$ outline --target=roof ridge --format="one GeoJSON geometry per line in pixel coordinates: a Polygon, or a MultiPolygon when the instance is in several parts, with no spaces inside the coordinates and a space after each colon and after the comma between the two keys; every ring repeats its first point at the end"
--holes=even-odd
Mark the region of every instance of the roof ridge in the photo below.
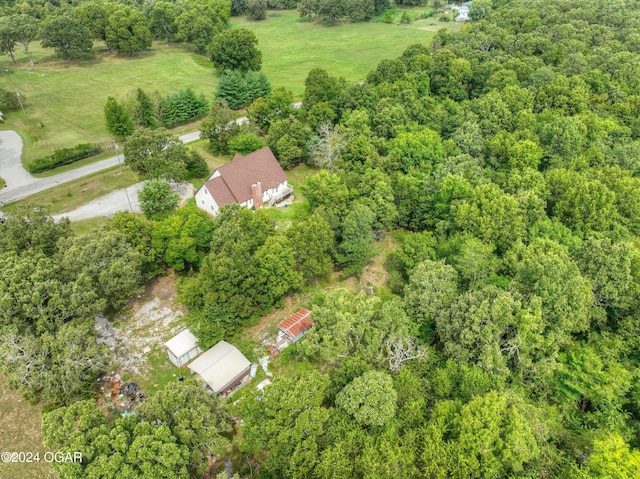
{"type": "Polygon", "coordinates": [[[294,316],[299,315],[299,316],[296,320],[296,322],[301,320],[305,318],[309,313],[309,311],[307,310],[303,312],[303,311],[300,310],[295,313],[294,312],[294,316]]]}
{"type": "Polygon", "coordinates": [[[232,196],[233,196],[237,203],[240,203],[240,201],[236,195],[233,190],[229,185],[226,180],[225,181],[224,175],[220,174],[220,177],[229,191],[230,191],[232,196]]]}

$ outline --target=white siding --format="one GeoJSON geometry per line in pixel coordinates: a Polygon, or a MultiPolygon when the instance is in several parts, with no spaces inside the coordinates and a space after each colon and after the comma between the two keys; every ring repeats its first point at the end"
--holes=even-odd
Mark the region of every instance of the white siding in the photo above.
{"type": "Polygon", "coordinates": [[[169,351],[167,351],[168,356],[169,360],[176,366],[180,368],[181,364],[178,359],[179,358],[176,358],[174,354],[173,354],[169,351]]]}
{"type": "Polygon", "coordinates": [[[204,184],[196,194],[196,205],[201,209],[214,216],[217,216],[219,212],[219,208],[215,201],[204,184]]]}

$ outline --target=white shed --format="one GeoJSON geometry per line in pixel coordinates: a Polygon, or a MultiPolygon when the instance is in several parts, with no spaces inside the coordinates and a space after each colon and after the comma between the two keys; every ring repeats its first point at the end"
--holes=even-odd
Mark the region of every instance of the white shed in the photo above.
{"type": "Polygon", "coordinates": [[[164,343],[170,361],[178,367],[180,367],[196,357],[202,352],[197,343],[197,338],[191,333],[189,329],[185,329],[177,335],[164,343]]]}

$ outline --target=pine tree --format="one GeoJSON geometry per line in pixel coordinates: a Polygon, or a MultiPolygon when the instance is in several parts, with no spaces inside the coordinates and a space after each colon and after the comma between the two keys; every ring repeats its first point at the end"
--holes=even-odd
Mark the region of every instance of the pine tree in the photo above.
{"type": "Polygon", "coordinates": [[[256,72],[250,71],[246,74],[245,78],[247,85],[247,96],[249,97],[249,101],[252,102],[256,99],[261,97],[264,98],[271,92],[271,85],[263,72],[256,72]]]}
{"type": "Polygon", "coordinates": [[[237,109],[248,104],[250,99],[247,96],[247,83],[241,72],[235,70],[231,71],[225,71],[220,77],[220,79],[216,93],[216,98],[223,98],[231,109],[237,109]]]}
{"type": "Polygon", "coordinates": [[[107,128],[112,135],[120,137],[124,139],[133,132],[134,128],[132,119],[130,115],[114,97],[109,96],[105,105],[104,111],[107,128]]]}
{"type": "Polygon", "coordinates": [[[142,89],[138,88],[136,96],[137,103],[136,108],[136,118],[138,125],[144,128],[154,128],[158,125],[155,116],[153,103],[150,97],[142,89]]]}

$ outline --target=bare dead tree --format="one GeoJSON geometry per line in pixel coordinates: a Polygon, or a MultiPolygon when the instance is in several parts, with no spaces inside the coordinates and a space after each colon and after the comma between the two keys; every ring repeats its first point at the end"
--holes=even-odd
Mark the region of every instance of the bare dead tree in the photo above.
{"type": "Polygon", "coordinates": [[[311,140],[310,149],[313,163],[317,166],[325,168],[329,171],[333,171],[335,162],[340,159],[342,153],[347,146],[347,142],[343,133],[338,129],[333,127],[332,122],[325,122],[318,127],[318,135],[311,140]]]}
{"type": "Polygon", "coordinates": [[[428,351],[422,346],[418,345],[414,338],[391,338],[386,342],[387,356],[389,363],[389,370],[392,372],[397,372],[402,367],[404,363],[410,360],[426,357],[428,351]]]}

